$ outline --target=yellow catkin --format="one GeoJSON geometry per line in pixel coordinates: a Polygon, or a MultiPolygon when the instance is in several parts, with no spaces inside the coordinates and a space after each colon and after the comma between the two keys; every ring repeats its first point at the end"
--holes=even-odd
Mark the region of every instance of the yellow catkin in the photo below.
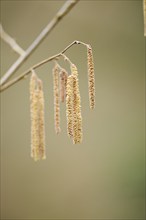
{"type": "Polygon", "coordinates": [[[35,73],[33,72],[30,79],[30,103],[31,119],[31,157],[33,157],[35,161],[39,159],[38,154],[39,156],[39,126],[38,109],[38,90],[36,89],[37,83],[37,77],[35,73]]]}
{"type": "Polygon", "coordinates": [[[78,77],[78,72],[77,68],[73,63],[71,66],[71,71],[72,75],[78,77]]]}
{"type": "Polygon", "coordinates": [[[65,71],[67,70],[61,69],[60,76],[60,101],[63,102],[64,102],[66,95],[66,89],[67,81],[68,73],[65,71]]]}
{"type": "Polygon", "coordinates": [[[45,128],[44,113],[44,100],[43,85],[42,81],[39,78],[38,80],[38,106],[39,122],[39,155],[40,159],[44,159],[46,158],[45,147],[45,128]]]}
{"type": "Polygon", "coordinates": [[[61,130],[60,127],[60,112],[59,97],[59,68],[57,64],[56,64],[54,68],[53,69],[53,76],[54,92],[54,115],[55,127],[55,131],[58,135],[59,134],[61,130]]]}
{"type": "Polygon", "coordinates": [[[71,74],[70,77],[69,75],[67,79],[66,92],[66,110],[67,126],[67,133],[70,138],[72,138],[73,134],[73,108],[72,104],[73,98],[73,77],[71,74]]]}
{"type": "Polygon", "coordinates": [[[44,101],[43,88],[42,81],[39,79],[38,78],[34,71],[32,71],[32,74],[30,80],[30,99],[31,117],[31,157],[36,161],[40,159],[45,159],[46,155],[45,154],[45,137],[44,118],[44,101]]]}
{"type": "Polygon", "coordinates": [[[90,108],[93,109],[95,108],[95,81],[94,70],[93,55],[91,46],[89,45],[87,48],[87,55],[88,71],[88,84],[89,96],[89,100],[90,108]]]}
{"type": "Polygon", "coordinates": [[[72,102],[73,108],[73,142],[74,144],[81,143],[82,141],[83,132],[82,129],[82,123],[81,106],[81,101],[79,88],[78,77],[78,72],[76,67],[73,63],[73,65],[71,65],[71,70],[73,78],[73,104],[72,102]]]}
{"type": "Polygon", "coordinates": [[[65,99],[64,94],[65,96],[65,90],[64,79],[63,70],[61,70],[60,75],[60,101],[63,102],[64,102],[64,97],[65,99]]]}
{"type": "Polygon", "coordinates": [[[64,85],[65,89],[64,94],[64,98],[66,98],[66,92],[67,82],[68,74],[66,70],[64,70],[63,74],[64,72],[64,85]]]}

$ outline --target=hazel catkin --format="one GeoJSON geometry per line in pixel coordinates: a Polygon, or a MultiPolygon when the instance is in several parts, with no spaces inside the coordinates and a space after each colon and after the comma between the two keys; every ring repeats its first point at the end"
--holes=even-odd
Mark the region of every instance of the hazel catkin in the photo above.
{"type": "Polygon", "coordinates": [[[73,136],[73,108],[72,104],[73,100],[73,77],[71,74],[70,77],[69,75],[67,79],[66,94],[66,110],[67,126],[67,133],[70,138],[74,137],[73,136]]]}
{"type": "Polygon", "coordinates": [[[53,78],[54,94],[54,116],[55,126],[55,130],[56,134],[59,134],[61,132],[60,125],[60,111],[59,96],[59,68],[57,63],[56,63],[53,69],[53,78]]]}
{"type": "Polygon", "coordinates": [[[44,114],[44,99],[43,94],[42,81],[39,79],[34,71],[32,71],[32,74],[30,80],[30,103],[31,121],[31,157],[36,161],[40,159],[45,159],[45,141],[44,114]]]}
{"type": "Polygon", "coordinates": [[[95,82],[94,69],[93,56],[92,49],[90,45],[88,45],[87,48],[87,56],[88,72],[88,85],[89,97],[89,101],[90,109],[94,109],[95,107],[95,82]]]}
{"type": "Polygon", "coordinates": [[[71,66],[71,70],[73,78],[73,102],[72,100],[73,104],[72,103],[73,107],[73,142],[74,144],[81,143],[82,141],[83,132],[82,129],[82,122],[81,105],[81,100],[79,88],[78,77],[78,71],[75,65],[73,63],[71,66]]]}

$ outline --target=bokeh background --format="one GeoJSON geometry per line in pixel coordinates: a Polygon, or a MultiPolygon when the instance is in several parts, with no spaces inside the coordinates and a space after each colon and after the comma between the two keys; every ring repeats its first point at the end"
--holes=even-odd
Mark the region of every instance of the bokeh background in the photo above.
{"type": "MultiPolygon", "coordinates": [[[[86,48],[80,45],[72,47],[66,54],[78,67],[82,106],[83,126],[83,143],[79,145],[73,145],[67,136],[66,127],[65,105],[61,104],[61,134],[57,136],[54,130],[53,99],[52,71],[53,63],[48,63],[36,70],[37,74],[44,81],[45,107],[46,144],[47,157],[45,161],[34,162],[30,156],[30,113],[29,90],[29,77],[12,86],[1,94],[1,215],[1,219],[51,219],[56,218],[61,219],[111,219],[144,219],[145,215],[145,160],[144,137],[144,91],[145,49],[143,29],[143,12],[141,0],[114,1],[81,0],[48,36],[38,48],[14,75],[15,77],[34,64],[46,58],[59,52],[75,39],[91,44],[93,48],[96,80],[96,109],[92,111],[89,109],[88,96],[86,48]]],[[[5,30],[25,49],[29,46],[41,31],[53,17],[65,1],[56,0],[40,1],[17,1],[1,0],[1,22],[5,30]]],[[[1,74],[2,76],[18,57],[7,44],[1,41],[1,74]]],[[[69,71],[69,66],[61,60],[59,63],[69,71]]]]}

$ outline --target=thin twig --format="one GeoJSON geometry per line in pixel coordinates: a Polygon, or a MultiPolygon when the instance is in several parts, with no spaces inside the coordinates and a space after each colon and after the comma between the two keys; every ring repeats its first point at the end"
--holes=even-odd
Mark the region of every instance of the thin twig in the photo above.
{"type": "Polygon", "coordinates": [[[0,35],[1,39],[7,43],[15,52],[22,56],[24,56],[25,52],[16,42],[12,37],[5,32],[1,24],[0,25],[0,35]]]}
{"type": "Polygon", "coordinates": [[[62,53],[61,55],[63,56],[65,61],[68,61],[71,66],[73,64],[69,58],[64,54],[62,53]]]}
{"type": "Polygon", "coordinates": [[[0,85],[1,85],[5,84],[8,80],[21,65],[30,55],[39,45],[44,39],[61,20],[73,7],[79,0],[67,0],[65,3],[58,12],[55,16],[49,23],[42,31],[38,36],[28,48],[26,51],[26,53],[18,58],[17,60],[10,68],[1,79],[0,85]]]}
{"type": "Polygon", "coordinates": [[[41,66],[46,63],[56,59],[57,58],[61,56],[63,56],[64,53],[70,48],[74,45],[76,44],[80,44],[86,46],[88,46],[88,44],[86,44],[80,41],[74,41],[70,44],[64,49],[59,53],[48,58],[34,65],[27,70],[23,73],[17,77],[1,86],[0,88],[0,92],[1,92],[8,88],[14,84],[22,79],[26,78],[31,72],[33,68],[34,69],[35,69],[41,66]]]}

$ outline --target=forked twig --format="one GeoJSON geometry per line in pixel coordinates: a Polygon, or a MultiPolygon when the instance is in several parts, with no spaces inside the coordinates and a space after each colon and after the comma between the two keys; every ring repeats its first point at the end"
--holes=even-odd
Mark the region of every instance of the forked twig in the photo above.
{"type": "Polygon", "coordinates": [[[22,56],[26,53],[25,52],[17,43],[12,37],[5,32],[1,24],[0,25],[0,36],[2,39],[4,41],[17,53],[22,56]]]}
{"type": "Polygon", "coordinates": [[[34,65],[27,70],[23,73],[17,77],[1,86],[0,88],[0,92],[2,92],[3,91],[17,82],[25,78],[30,74],[32,69],[35,69],[41,66],[46,63],[56,59],[57,58],[61,56],[63,56],[64,53],[70,48],[74,45],[76,44],[80,44],[86,46],[87,48],[88,44],[86,44],[80,41],[74,41],[70,44],[64,49],[59,53],[48,58],[34,65]]]}
{"type": "Polygon", "coordinates": [[[28,48],[25,53],[26,54],[21,55],[16,61],[5,74],[1,79],[0,85],[4,85],[8,80],[21,65],[30,55],[39,45],[44,39],[51,31],[59,22],[73,7],[79,0],[67,0],[65,3],[58,12],[55,16],[42,31],[38,36],[28,48]]]}

